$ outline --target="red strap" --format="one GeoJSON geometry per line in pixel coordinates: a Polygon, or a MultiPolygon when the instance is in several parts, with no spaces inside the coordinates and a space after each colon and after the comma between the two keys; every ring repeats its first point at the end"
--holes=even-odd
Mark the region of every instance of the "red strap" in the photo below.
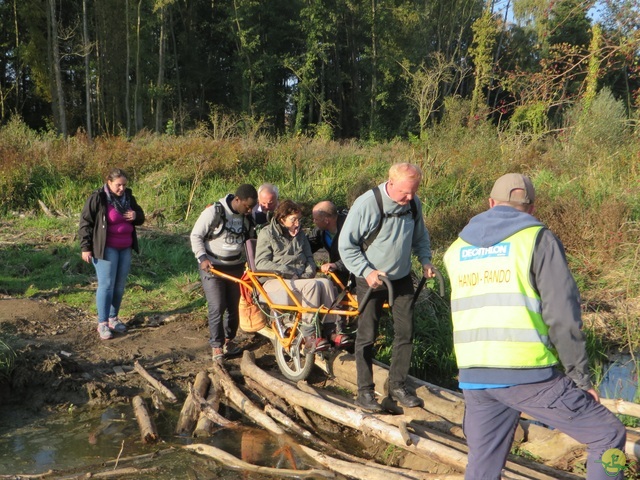
{"type": "MultiPolygon", "coordinates": [[[[242,283],[240,283],[240,292],[242,296],[245,300],[248,305],[253,305],[253,299],[251,294],[251,290],[242,283]]],[[[249,277],[245,271],[240,279],[248,283],[252,283],[249,277]]]]}

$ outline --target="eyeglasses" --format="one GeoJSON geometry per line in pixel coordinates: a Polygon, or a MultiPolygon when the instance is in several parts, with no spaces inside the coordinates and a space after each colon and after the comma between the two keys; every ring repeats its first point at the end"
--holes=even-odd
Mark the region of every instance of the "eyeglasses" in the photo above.
{"type": "Polygon", "coordinates": [[[293,215],[286,217],[285,220],[286,223],[295,224],[299,224],[301,220],[301,217],[293,215]]]}

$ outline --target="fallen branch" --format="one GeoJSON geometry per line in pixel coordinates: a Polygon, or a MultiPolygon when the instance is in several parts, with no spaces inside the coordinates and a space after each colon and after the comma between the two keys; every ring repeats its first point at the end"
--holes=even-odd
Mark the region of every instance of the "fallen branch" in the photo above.
{"type": "Polygon", "coordinates": [[[44,213],[47,217],[55,217],[55,216],[42,200],[38,199],[37,201],[40,207],[44,213]]]}
{"type": "Polygon", "coordinates": [[[57,472],[51,470],[47,470],[49,471],[37,474],[20,474],[0,475],[0,479],[8,479],[12,480],[19,479],[40,479],[53,474],[57,472]]]}
{"type": "Polygon", "coordinates": [[[281,469],[254,465],[246,462],[218,448],[209,445],[199,444],[193,444],[182,447],[187,450],[210,457],[221,463],[232,468],[282,478],[335,478],[335,475],[331,472],[319,469],[300,470],[288,469],[281,469]]]}
{"type": "Polygon", "coordinates": [[[638,404],[622,400],[623,399],[607,399],[601,398],[601,403],[608,409],[614,413],[618,414],[622,414],[632,416],[640,418],[640,404],[638,404]]]}
{"type": "Polygon", "coordinates": [[[166,387],[159,381],[150,375],[138,361],[136,360],[134,364],[134,368],[136,372],[140,374],[144,379],[165,396],[170,403],[176,403],[178,400],[176,396],[166,387]]]}
{"type": "Polygon", "coordinates": [[[214,424],[224,427],[228,427],[237,426],[237,423],[230,420],[218,413],[217,409],[213,406],[216,402],[219,406],[219,401],[217,398],[216,389],[212,386],[210,390],[213,394],[214,399],[211,403],[205,400],[196,389],[192,387],[191,392],[196,403],[197,403],[197,407],[201,415],[206,419],[214,424]]]}
{"type": "Polygon", "coordinates": [[[201,403],[194,399],[194,395],[197,393],[200,398],[204,397],[206,394],[211,382],[206,372],[202,371],[197,374],[192,388],[190,388],[190,392],[185,400],[176,425],[175,434],[180,435],[191,434],[197,421],[198,416],[201,410],[199,403],[201,403]]]}
{"type": "Polygon", "coordinates": [[[338,459],[301,445],[300,448],[315,461],[332,470],[343,475],[360,480],[461,480],[464,478],[464,474],[432,474],[420,472],[415,472],[407,470],[406,473],[390,471],[387,469],[382,469],[372,465],[354,464],[351,462],[338,459]]]}
{"type": "Polygon", "coordinates": [[[134,411],[140,430],[143,443],[154,443],[158,441],[159,437],[156,429],[146,407],[144,400],[139,396],[135,396],[132,401],[134,411]]]}
{"type": "Polygon", "coordinates": [[[213,362],[213,370],[216,377],[211,379],[213,384],[217,378],[227,397],[239,410],[264,428],[271,432],[279,435],[285,432],[267,415],[260,409],[247,397],[239,389],[222,366],[216,362],[213,362]]]}
{"type": "Polygon", "coordinates": [[[131,467],[119,469],[109,471],[101,472],[90,474],[92,476],[89,478],[118,478],[125,475],[133,475],[137,476],[141,474],[153,473],[158,471],[158,467],[152,467],[143,469],[139,469],[131,467]]]}

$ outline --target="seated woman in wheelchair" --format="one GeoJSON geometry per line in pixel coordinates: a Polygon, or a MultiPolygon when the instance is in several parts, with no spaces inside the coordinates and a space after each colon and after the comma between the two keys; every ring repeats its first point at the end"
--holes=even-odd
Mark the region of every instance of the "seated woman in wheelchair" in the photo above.
{"type": "MultiPolygon", "coordinates": [[[[302,207],[290,200],[283,200],[277,207],[272,221],[259,232],[256,247],[255,266],[258,271],[273,272],[284,278],[293,293],[303,306],[313,308],[325,307],[330,309],[337,295],[333,284],[329,278],[316,278],[317,269],[308,239],[300,226],[302,215],[302,207]]],[[[320,351],[328,349],[330,344],[325,338],[316,335],[316,327],[313,322],[315,313],[302,314],[302,322],[299,328],[305,339],[305,350],[320,351]]],[[[292,301],[277,278],[264,280],[263,286],[273,303],[291,305],[292,301]]],[[[326,315],[324,322],[335,322],[337,315],[326,315]]]]}

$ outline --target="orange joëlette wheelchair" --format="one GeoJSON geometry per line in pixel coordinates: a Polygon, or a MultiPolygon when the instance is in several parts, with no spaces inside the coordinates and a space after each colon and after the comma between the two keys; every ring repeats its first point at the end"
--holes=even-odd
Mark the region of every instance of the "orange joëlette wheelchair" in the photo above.
{"type": "MultiPolygon", "coordinates": [[[[247,267],[241,279],[218,271],[212,265],[210,272],[221,277],[238,283],[243,296],[248,302],[258,306],[266,316],[266,326],[258,332],[272,339],[275,350],[275,357],[281,373],[290,380],[297,381],[306,379],[314,366],[316,355],[324,355],[329,353],[325,352],[306,351],[304,347],[304,338],[299,328],[303,314],[315,314],[316,331],[322,336],[322,319],[327,315],[339,315],[349,323],[354,323],[362,308],[366,305],[373,290],[369,289],[359,303],[353,291],[354,285],[345,286],[333,272],[329,272],[329,276],[335,284],[339,292],[333,305],[318,308],[304,307],[281,275],[271,272],[261,272],[256,270],[254,261],[255,255],[256,239],[250,239],[245,243],[247,262],[247,267]],[[267,279],[278,279],[291,304],[274,303],[263,287],[261,281],[267,279]]],[[[393,298],[391,281],[381,275],[380,279],[389,291],[389,299],[393,298]]],[[[415,296],[425,283],[423,278],[415,296]]],[[[438,271],[442,295],[443,283],[438,271]]]]}

